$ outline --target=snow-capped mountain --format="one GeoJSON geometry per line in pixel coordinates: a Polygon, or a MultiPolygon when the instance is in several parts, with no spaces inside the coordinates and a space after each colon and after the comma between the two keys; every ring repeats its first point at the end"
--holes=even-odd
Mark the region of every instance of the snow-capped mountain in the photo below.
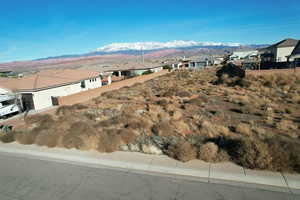
{"type": "Polygon", "coordinates": [[[231,43],[211,42],[200,42],[194,41],[174,40],[176,41],[164,42],[145,42],[125,43],[114,43],[101,47],[96,50],[96,52],[115,52],[119,51],[138,50],[142,50],[140,49],[147,50],[155,50],[159,49],[176,48],[196,47],[197,46],[201,47],[202,46],[223,46],[234,47],[241,46],[241,44],[237,43],[231,43]]]}

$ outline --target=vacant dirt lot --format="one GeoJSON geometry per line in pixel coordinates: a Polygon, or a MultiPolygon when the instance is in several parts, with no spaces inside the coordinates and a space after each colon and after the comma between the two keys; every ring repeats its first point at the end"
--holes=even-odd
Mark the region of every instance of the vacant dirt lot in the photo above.
{"type": "Polygon", "coordinates": [[[118,150],[131,151],[136,151],[153,154],[165,154],[182,161],[187,161],[193,159],[200,159],[211,162],[231,161],[248,168],[262,169],[300,173],[300,76],[296,74],[275,74],[259,76],[248,75],[244,78],[232,77],[225,75],[217,77],[215,70],[205,70],[197,72],[180,71],[167,74],[144,83],[139,83],[118,90],[104,93],[87,104],[81,104],[60,107],[54,115],[38,115],[30,117],[26,121],[27,125],[25,129],[1,136],[2,141],[6,142],[17,141],[23,144],[36,144],[51,147],[75,148],[84,150],[95,149],[101,152],[110,152],[118,150]]]}

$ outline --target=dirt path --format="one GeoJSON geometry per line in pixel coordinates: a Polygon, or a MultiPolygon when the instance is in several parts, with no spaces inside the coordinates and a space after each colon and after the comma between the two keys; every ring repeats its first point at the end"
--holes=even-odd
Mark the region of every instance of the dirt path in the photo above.
{"type": "MultiPolygon", "coordinates": [[[[136,83],[142,83],[168,73],[167,69],[163,71],[147,75],[140,76],[129,79],[127,79],[117,82],[112,83],[111,85],[104,86],[100,88],[90,90],[72,95],[60,98],[60,105],[70,105],[87,102],[88,101],[101,95],[102,93],[119,89],[126,86],[131,86],[135,84],[136,83]]],[[[19,115],[21,116],[17,117],[0,122],[0,125],[11,125],[15,127],[16,128],[22,128],[22,126],[25,126],[24,117],[24,115],[19,115]]],[[[57,108],[56,106],[55,108],[44,111],[38,112],[38,114],[54,114],[57,108]]],[[[30,114],[32,115],[36,114],[35,112],[34,114],[30,114]]]]}

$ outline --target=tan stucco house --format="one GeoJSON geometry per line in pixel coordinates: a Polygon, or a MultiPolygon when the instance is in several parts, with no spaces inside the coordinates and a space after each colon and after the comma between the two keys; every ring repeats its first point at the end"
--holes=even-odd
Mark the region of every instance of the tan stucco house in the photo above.
{"type": "Polygon", "coordinates": [[[0,94],[17,93],[20,97],[24,110],[39,110],[47,108],[57,104],[59,99],[57,98],[70,95],[91,89],[97,88],[102,86],[102,82],[101,80],[100,73],[96,71],[82,70],[65,69],[63,70],[45,70],[32,75],[21,78],[0,78],[0,94]]]}
{"type": "Polygon", "coordinates": [[[266,48],[262,49],[259,50],[260,56],[262,62],[274,62],[278,63],[283,62],[288,62],[290,61],[289,58],[299,41],[300,40],[290,39],[286,39],[277,43],[266,48]]]}

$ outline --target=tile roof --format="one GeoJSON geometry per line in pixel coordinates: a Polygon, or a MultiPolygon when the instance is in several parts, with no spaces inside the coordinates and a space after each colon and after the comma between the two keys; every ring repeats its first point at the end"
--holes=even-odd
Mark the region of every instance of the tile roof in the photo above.
{"type": "Polygon", "coordinates": [[[61,85],[66,85],[82,81],[83,80],[96,77],[100,75],[100,73],[96,71],[84,70],[63,69],[65,70],[45,70],[37,73],[33,75],[21,78],[0,78],[0,87],[3,88],[20,91],[25,90],[38,90],[43,89],[60,86],[61,85]]]}

